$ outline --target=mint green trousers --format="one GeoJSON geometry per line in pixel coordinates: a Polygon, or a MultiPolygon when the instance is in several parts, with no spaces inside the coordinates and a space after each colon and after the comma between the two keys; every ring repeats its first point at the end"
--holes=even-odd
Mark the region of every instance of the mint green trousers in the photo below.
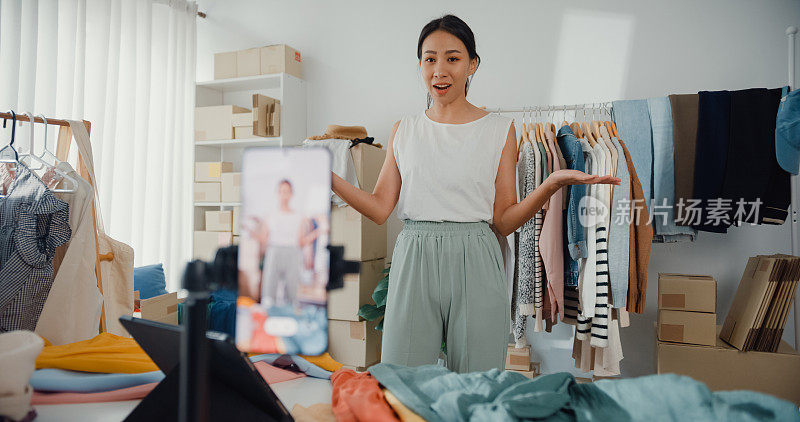
{"type": "Polygon", "coordinates": [[[498,240],[486,222],[457,223],[404,220],[404,227],[398,236],[392,257],[385,314],[381,356],[381,362],[413,366],[436,363],[443,339],[447,349],[447,368],[456,372],[484,371],[493,368],[504,370],[510,323],[510,306],[502,254],[498,240]]]}

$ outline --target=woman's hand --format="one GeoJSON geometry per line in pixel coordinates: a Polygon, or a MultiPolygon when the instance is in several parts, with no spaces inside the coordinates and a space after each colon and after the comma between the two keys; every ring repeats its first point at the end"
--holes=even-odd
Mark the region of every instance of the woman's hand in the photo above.
{"type": "Polygon", "coordinates": [[[546,180],[556,184],[557,186],[561,187],[569,185],[588,184],[607,184],[620,185],[621,179],[611,176],[604,176],[592,175],[576,170],[557,170],[549,175],[546,180]]]}

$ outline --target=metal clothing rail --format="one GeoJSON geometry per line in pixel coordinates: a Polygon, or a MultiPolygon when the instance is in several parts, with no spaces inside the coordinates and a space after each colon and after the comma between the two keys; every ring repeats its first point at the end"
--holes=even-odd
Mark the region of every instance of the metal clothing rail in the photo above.
{"type": "Polygon", "coordinates": [[[513,107],[507,108],[503,107],[485,108],[484,110],[488,112],[507,113],[547,112],[569,111],[592,110],[612,110],[612,102],[601,102],[599,103],[573,104],[574,105],[553,105],[535,106],[513,107]]]}
{"type": "MultiPolygon", "coordinates": [[[[798,182],[798,176],[791,176],[791,210],[790,215],[792,251],[792,255],[797,256],[800,252],[800,224],[798,224],[798,214],[800,211],[800,204],[797,191],[800,186],[800,182],[798,182]]],[[[787,83],[790,89],[795,89],[795,38],[798,31],[797,27],[791,26],[786,29],[786,34],[788,38],[788,76],[787,83]]],[[[794,300],[794,319],[795,349],[800,351],[800,291],[797,291],[794,300]]]]}

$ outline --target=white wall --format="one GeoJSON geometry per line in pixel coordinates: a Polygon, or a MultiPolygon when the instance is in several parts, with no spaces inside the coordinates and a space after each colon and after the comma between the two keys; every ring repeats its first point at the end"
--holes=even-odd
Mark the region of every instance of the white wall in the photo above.
{"type": "MultiPolygon", "coordinates": [[[[527,1],[487,2],[478,0],[437,2],[314,1],[199,0],[200,10],[208,13],[208,19],[198,21],[197,80],[213,78],[213,53],[276,43],[286,43],[301,51],[308,90],[308,134],[320,134],[328,124],[365,125],[370,135],[385,143],[394,122],[406,114],[420,112],[425,106],[425,90],[419,79],[416,43],[423,24],[445,13],[454,13],[468,23],[474,31],[482,64],[475,77],[468,99],[479,106],[512,106],[579,103],[642,98],[708,90],[783,86],[786,82],[787,44],[784,32],[788,25],[800,26],[800,0],[748,1],[744,0],[666,1],[609,0],[601,2],[553,1],[527,1]]],[[[650,265],[647,313],[632,317],[632,326],[623,330],[623,375],[634,376],[654,372],[653,324],[656,314],[657,272],[712,274],[718,281],[718,323],[723,322],[748,256],[791,251],[790,225],[777,226],[733,228],[727,235],[701,233],[697,243],[654,244],[650,265]]],[[[571,370],[571,327],[560,323],[552,333],[530,334],[534,349],[546,372],[571,370]]],[[[401,225],[395,218],[389,224],[389,254],[401,225]]],[[[793,342],[791,321],[784,338],[793,342]]]]}

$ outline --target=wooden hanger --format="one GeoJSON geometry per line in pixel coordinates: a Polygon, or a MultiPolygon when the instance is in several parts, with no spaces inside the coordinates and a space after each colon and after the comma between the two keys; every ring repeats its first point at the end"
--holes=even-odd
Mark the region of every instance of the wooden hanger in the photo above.
{"type": "Polygon", "coordinates": [[[584,134],[587,140],[593,148],[596,144],[596,142],[589,125],[589,122],[583,122],[582,126],[584,134]]]}
{"type": "Polygon", "coordinates": [[[573,123],[569,125],[575,135],[579,139],[583,137],[581,129],[580,124],[576,122],[573,122],[573,123]]]}

